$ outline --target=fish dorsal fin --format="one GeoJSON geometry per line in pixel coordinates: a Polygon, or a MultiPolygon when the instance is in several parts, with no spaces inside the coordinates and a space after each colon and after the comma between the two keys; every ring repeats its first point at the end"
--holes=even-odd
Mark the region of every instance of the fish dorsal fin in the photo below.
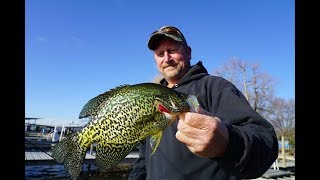
{"type": "Polygon", "coordinates": [[[109,90],[93,98],[86,103],[83,107],[80,113],[79,118],[79,119],[92,116],[96,116],[101,109],[102,106],[101,105],[111,97],[115,95],[116,94],[118,94],[130,87],[130,85],[125,84],[109,90]]]}

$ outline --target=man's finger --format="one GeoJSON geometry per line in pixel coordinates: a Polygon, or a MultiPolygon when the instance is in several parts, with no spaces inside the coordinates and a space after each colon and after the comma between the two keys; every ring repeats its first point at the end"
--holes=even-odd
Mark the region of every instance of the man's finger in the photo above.
{"type": "Polygon", "coordinates": [[[177,131],[176,134],[176,138],[181,142],[187,145],[188,146],[193,146],[194,142],[194,139],[191,138],[185,135],[180,131],[177,131]]]}
{"type": "Polygon", "coordinates": [[[179,120],[177,127],[177,130],[181,132],[184,135],[188,137],[193,139],[197,139],[201,138],[202,134],[203,134],[203,130],[202,129],[198,129],[191,126],[190,126],[183,121],[184,120],[179,120]]]}
{"type": "Polygon", "coordinates": [[[207,129],[215,123],[213,121],[215,120],[212,116],[204,115],[203,114],[187,112],[184,117],[180,118],[180,116],[179,115],[180,120],[182,120],[188,125],[195,128],[200,129],[207,129]]]}

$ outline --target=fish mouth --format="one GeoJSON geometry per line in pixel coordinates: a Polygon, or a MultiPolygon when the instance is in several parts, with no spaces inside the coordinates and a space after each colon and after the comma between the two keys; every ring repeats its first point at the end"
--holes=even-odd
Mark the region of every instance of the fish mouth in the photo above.
{"type": "Polygon", "coordinates": [[[168,119],[169,119],[169,124],[168,122],[169,125],[176,120],[180,119],[179,118],[179,114],[181,113],[177,113],[169,112],[171,113],[163,112],[164,116],[168,119]]]}

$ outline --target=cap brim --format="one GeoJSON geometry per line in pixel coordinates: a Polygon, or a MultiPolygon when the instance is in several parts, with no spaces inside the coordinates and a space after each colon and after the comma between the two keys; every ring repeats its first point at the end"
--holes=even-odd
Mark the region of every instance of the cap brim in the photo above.
{"type": "Polygon", "coordinates": [[[169,38],[176,41],[180,42],[184,41],[183,40],[172,35],[158,32],[158,33],[153,34],[149,39],[148,43],[148,47],[150,50],[154,50],[156,47],[158,42],[163,38],[169,38]]]}

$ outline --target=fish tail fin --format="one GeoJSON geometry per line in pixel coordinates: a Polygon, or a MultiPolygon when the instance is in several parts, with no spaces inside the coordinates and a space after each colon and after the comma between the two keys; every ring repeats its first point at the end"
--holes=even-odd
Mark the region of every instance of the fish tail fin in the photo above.
{"type": "Polygon", "coordinates": [[[63,164],[69,174],[72,178],[73,179],[77,179],[80,174],[82,168],[82,164],[85,157],[86,151],[87,148],[81,146],[78,142],[76,134],[71,134],[61,141],[52,147],[51,152],[52,152],[51,156],[58,162],[63,164]]]}

